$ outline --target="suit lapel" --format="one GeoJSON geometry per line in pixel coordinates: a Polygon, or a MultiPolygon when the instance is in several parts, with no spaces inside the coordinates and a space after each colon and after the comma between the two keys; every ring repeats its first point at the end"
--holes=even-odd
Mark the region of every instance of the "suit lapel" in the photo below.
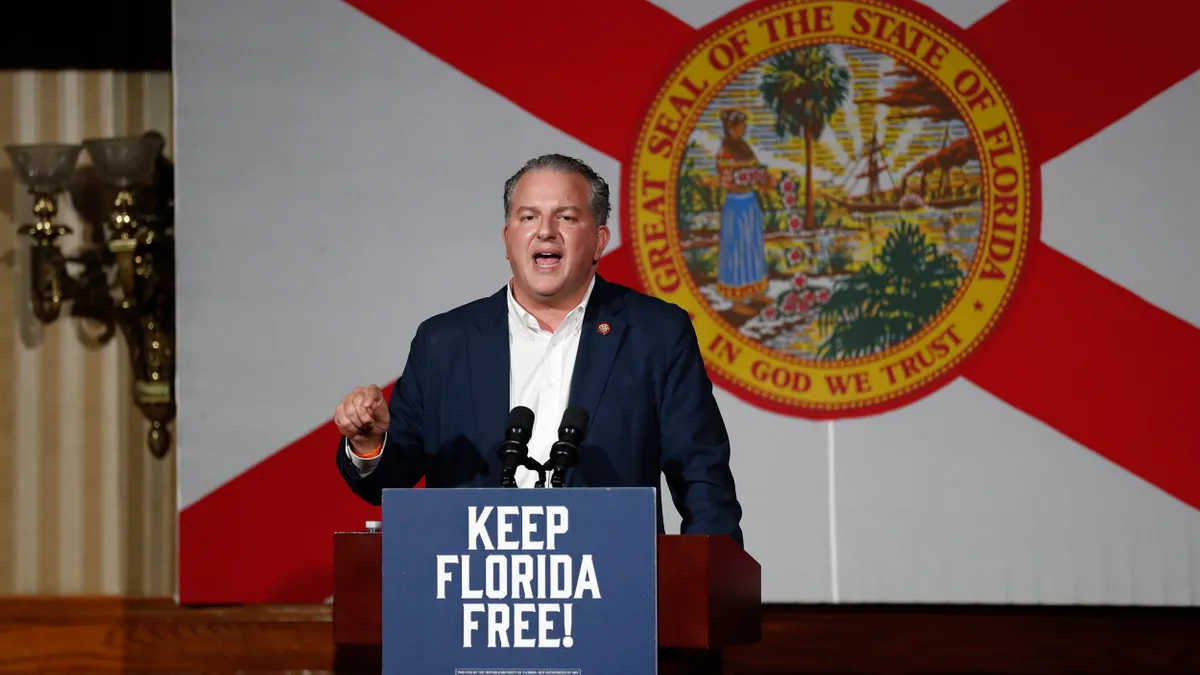
{"type": "Polygon", "coordinates": [[[489,464],[497,463],[492,451],[498,445],[509,409],[510,354],[508,337],[506,288],[490,297],[476,321],[477,330],[471,334],[467,347],[467,356],[470,366],[470,389],[475,419],[478,425],[479,438],[486,442],[483,451],[489,464]]]}
{"type": "Polygon", "coordinates": [[[585,313],[571,385],[570,404],[582,407],[594,418],[612,368],[620,347],[624,342],[627,326],[622,315],[623,302],[610,285],[597,275],[593,294],[585,313]]]}

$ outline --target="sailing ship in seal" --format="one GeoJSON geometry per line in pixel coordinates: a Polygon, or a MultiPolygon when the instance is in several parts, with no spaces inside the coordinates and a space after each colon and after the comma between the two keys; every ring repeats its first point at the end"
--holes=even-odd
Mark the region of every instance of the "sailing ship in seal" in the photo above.
{"type": "Polygon", "coordinates": [[[883,157],[883,147],[876,127],[863,149],[846,169],[843,180],[837,186],[837,191],[848,196],[835,199],[837,203],[851,213],[874,213],[890,211],[915,211],[923,208],[952,209],[978,203],[981,198],[978,184],[964,183],[954,187],[950,178],[955,169],[961,170],[967,162],[978,159],[970,136],[951,141],[950,130],[951,123],[946,121],[941,147],[924,157],[905,172],[901,183],[897,183],[891,168],[883,157]],[[853,194],[860,180],[866,180],[866,192],[853,194]],[[881,178],[885,175],[890,179],[891,188],[881,189],[881,178]],[[937,184],[930,185],[929,174],[937,171],[937,184]],[[911,186],[907,184],[913,176],[920,181],[911,186]]]}

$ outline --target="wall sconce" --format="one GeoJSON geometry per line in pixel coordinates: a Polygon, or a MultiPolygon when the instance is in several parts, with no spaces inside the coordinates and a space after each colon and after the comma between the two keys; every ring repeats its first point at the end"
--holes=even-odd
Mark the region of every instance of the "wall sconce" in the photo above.
{"type": "Polygon", "coordinates": [[[30,237],[30,285],[33,314],[44,324],[57,320],[64,303],[70,303],[70,316],[97,321],[104,329],[97,339],[103,345],[120,329],[126,340],[133,372],[133,394],[136,405],[151,425],[146,439],[153,457],[164,458],[172,441],[167,425],[174,418],[175,302],[173,171],[170,162],[161,155],[165,139],[154,131],[138,137],[83,140],[82,145],[55,144],[5,145],[18,181],[33,195],[34,223],[21,226],[18,233],[30,237]],[[83,218],[93,224],[92,230],[75,255],[65,256],[56,240],[72,230],[54,222],[59,194],[80,187],[76,166],[83,150],[91,159],[91,183],[82,186],[80,195],[99,189],[109,194],[107,209],[87,209],[79,196],[72,196],[83,218]]]}

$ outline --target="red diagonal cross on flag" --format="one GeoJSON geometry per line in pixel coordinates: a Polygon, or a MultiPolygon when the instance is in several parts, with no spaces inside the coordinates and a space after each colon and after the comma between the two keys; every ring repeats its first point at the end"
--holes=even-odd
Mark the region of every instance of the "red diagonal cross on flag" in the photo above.
{"type": "MultiPolygon", "coordinates": [[[[994,331],[959,372],[982,388],[1194,507],[1200,508],[1200,467],[1187,420],[1198,405],[1200,330],[1136,296],[1041,242],[1033,243],[1019,290],[994,331]],[[1154,360],[1130,345],[1129,335],[1151,335],[1165,353],[1154,360]]],[[[349,4],[541,119],[619,161],[625,161],[649,102],[669,71],[697,40],[697,31],[645,0],[570,1],[526,0],[517,11],[508,3],[465,1],[450,9],[439,3],[347,0],[349,4]]],[[[966,40],[1000,81],[1018,113],[1036,166],[1077,145],[1200,68],[1200,53],[1187,49],[1200,18],[1200,4],[1190,0],[1164,0],[1151,10],[1091,0],[1011,0],[969,28],[966,40]]],[[[332,530],[357,526],[379,513],[346,491],[332,463],[337,431],[328,423],[249,470],[181,513],[181,600],[193,595],[209,601],[315,601],[314,590],[328,589],[332,530]],[[223,547],[207,547],[202,532],[240,520],[238,533],[223,533],[223,547]],[[262,502],[264,493],[272,497],[271,512],[245,513],[245,504],[262,502]],[[273,520],[270,513],[287,513],[286,521],[273,520]],[[251,562],[271,558],[269,567],[251,562]]],[[[602,273],[614,281],[640,286],[629,245],[603,258],[602,273]]]]}

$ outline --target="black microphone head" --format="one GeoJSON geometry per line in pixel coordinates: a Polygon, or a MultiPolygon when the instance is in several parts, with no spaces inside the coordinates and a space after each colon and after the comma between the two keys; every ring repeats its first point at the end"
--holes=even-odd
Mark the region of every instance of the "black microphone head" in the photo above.
{"type": "Polygon", "coordinates": [[[559,438],[576,446],[581,444],[586,431],[590,416],[586,410],[578,406],[568,406],[564,412],[559,429],[559,438]]]}
{"type": "Polygon", "coordinates": [[[513,440],[522,443],[526,443],[530,440],[535,417],[533,412],[530,408],[523,406],[517,406],[511,410],[508,416],[506,424],[506,440],[513,440]]]}

